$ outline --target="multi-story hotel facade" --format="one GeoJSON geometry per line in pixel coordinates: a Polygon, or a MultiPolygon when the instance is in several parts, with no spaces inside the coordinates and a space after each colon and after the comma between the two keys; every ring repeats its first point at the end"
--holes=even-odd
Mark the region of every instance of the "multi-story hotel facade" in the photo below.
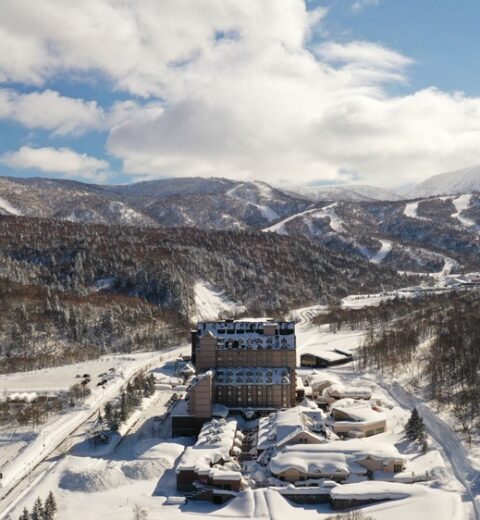
{"type": "Polygon", "coordinates": [[[260,411],[288,408],[295,405],[296,389],[296,342],[294,322],[267,320],[235,320],[231,319],[212,322],[199,322],[196,329],[192,332],[192,362],[196,368],[197,374],[188,391],[188,414],[198,419],[208,420],[212,415],[215,404],[224,405],[231,409],[243,409],[248,408],[260,411]]]}

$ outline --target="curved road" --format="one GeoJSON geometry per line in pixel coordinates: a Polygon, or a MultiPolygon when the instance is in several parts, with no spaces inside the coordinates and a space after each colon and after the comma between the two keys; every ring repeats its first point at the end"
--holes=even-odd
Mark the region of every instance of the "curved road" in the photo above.
{"type": "Polygon", "coordinates": [[[423,419],[430,436],[437,442],[443,452],[445,457],[450,463],[457,479],[465,488],[468,497],[472,504],[475,519],[480,520],[480,507],[478,496],[480,493],[480,473],[473,468],[468,458],[467,452],[461,441],[451,427],[446,423],[437,415],[420,399],[411,393],[405,390],[400,384],[396,382],[389,384],[382,382],[377,383],[388,392],[393,399],[399,403],[402,407],[409,408],[416,407],[423,419]]]}

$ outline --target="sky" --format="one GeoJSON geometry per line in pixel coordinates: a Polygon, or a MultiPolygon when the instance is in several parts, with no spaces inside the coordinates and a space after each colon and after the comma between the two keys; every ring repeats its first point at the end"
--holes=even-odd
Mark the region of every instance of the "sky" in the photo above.
{"type": "Polygon", "coordinates": [[[475,0],[215,0],[1,0],[0,5],[0,173],[5,175],[57,177],[97,183],[123,183],[168,177],[211,176],[264,181],[274,184],[368,184],[397,188],[419,182],[435,174],[480,164],[480,89],[478,61],[480,2],[475,0]]]}

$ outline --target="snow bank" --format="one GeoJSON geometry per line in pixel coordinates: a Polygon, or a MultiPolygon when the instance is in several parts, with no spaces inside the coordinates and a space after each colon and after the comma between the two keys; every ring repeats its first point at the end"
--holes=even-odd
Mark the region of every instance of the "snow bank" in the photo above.
{"type": "Polygon", "coordinates": [[[149,439],[136,444],[134,450],[139,459],[144,460],[163,460],[172,466],[177,458],[181,455],[185,449],[183,445],[172,442],[160,442],[156,440],[149,439]]]}
{"type": "MultiPolygon", "coordinates": [[[[69,469],[64,470],[60,478],[59,487],[65,490],[76,492],[90,493],[110,490],[128,483],[127,478],[120,468],[112,466],[94,468],[90,469],[86,468],[77,470],[69,469]]],[[[90,459],[93,465],[95,459],[90,459]]]]}
{"type": "Polygon", "coordinates": [[[137,480],[147,480],[155,478],[159,478],[162,476],[166,469],[170,469],[172,466],[167,460],[163,459],[157,460],[144,460],[132,461],[122,464],[121,469],[124,475],[130,479],[137,480]]]}
{"type": "Polygon", "coordinates": [[[379,481],[364,481],[352,484],[346,484],[341,486],[337,486],[331,490],[331,495],[332,499],[353,500],[364,500],[368,499],[377,500],[389,500],[402,499],[417,494],[422,494],[417,486],[379,481]]]}

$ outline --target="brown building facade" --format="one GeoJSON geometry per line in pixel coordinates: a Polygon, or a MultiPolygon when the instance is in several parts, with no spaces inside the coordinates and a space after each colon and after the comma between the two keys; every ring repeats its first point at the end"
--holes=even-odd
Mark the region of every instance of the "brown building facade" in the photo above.
{"type": "Polygon", "coordinates": [[[296,349],[295,326],[293,322],[277,321],[247,321],[226,320],[214,322],[200,322],[192,333],[192,359],[200,378],[202,373],[212,372],[211,384],[212,388],[208,390],[206,381],[192,385],[189,395],[193,400],[189,405],[189,412],[197,417],[199,413],[205,413],[205,403],[210,398],[212,403],[218,403],[233,408],[259,408],[264,409],[292,407],[295,403],[296,373],[296,349]]]}

